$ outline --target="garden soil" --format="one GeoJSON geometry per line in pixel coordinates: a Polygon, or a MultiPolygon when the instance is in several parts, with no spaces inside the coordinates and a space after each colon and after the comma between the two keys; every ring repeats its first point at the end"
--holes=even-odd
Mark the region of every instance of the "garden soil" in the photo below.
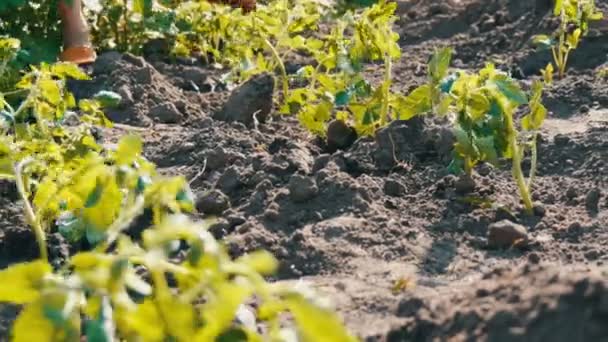
{"type": "MultiPolygon", "coordinates": [[[[229,244],[231,253],[238,255],[261,248],[270,249],[282,263],[275,281],[306,282],[325,295],[353,332],[367,341],[608,341],[608,80],[596,75],[607,61],[608,32],[598,26],[572,56],[568,76],[547,89],[544,100],[550,112],[539,142],[539,171],[532,190],[535,202],[534,215],[524,214],[507,163],[501,167],[479,165],[472,180],[447,174],[453,135],[441,121],[427,118],[393,122],[372,138],[359,138],[343,150],[312,137],[299,126],[296,118],[271,114],[272,78],[261,76],[233,91],[221,83],[221,71],[186,60],[170,62],[152,50],[145,58],[106,52],[93,67],[94,81],[73,85],[77,96],[88,96],[100,89],[111,89],[123,95],[123,106],[107,114],[120,126],[100,133],[105,144],[115,143],[118,136],[133,131],[145,138],[145,153],[166,175],[186,174],[197,194],[199,210],[218,217],[211,230],[229,244]]],[[[534,34],[550,31],[556,24],[550,15],[551,1],[515,0],[423,0],[399,2],[397,29],[400,34],[404,57],[394,66],[394,91],[407,92],[425,80],[425,63],[435,48],[449,45],[455,48],[454,67],[474,70],[490,60],[528,84],[550,60],[549,54],[533,50],[528,42],[534,34]]],[[[23,220],[12,185],[0,183],[0,266],[36,258],[36,245],[23,220]]],[[[73,250],[55,232],[49,236],[52,259],[59,265],[73,250]]],[[[5,305],[0,311],[3,340],[17,308],[5,305]]],[[[371,67],[368,74],[379,79],[382,72],[371,67]]],[[[298,61],[290,61],[290,69],[297,69],[298,61]]],[[[608,13],[605,1],[597,2],[608,13]]]]}

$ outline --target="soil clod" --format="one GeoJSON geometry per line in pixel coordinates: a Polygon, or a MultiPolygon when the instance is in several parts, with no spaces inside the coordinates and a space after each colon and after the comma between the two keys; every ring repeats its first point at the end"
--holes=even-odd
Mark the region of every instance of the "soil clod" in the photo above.
{"type": "Polygon", "coordinates": [[[296,175],[291,178],[288,186],[290,198],[295,202],[303,202],[307,201],[311,199],[317,195],[319,190],[314,179],[310,177],[296,175]]]}
{"type": "Polygon", "coordinates": [[[230,200],[225,194],[218,190],[213,190],[209,192],[204,194],[197,198],[196,205],[197,210],[205,214],[212,215],[219,215],[221,214],[230,207],[230,200]]]}
{"type": "Polygon", "coordinates": [[[268,73],[264,73],[253,77],[241,85],[233,91],[228,99],[224,104],[221,110],[214,114],[214,118],[218,120],[230,122],[235,121],[240,122],[248,126],[252,125],[256,122],[265,122],[267,117],[271,110],[273,105],[274,81],[274,77],[268,73]]]}
{"type": "Polygon", "coordinates": [[[509,248],[524,242],[528,242],[528,236],[527,229],[522,225],[506,220],[501,221],[490,224],[488,228],[488,246],[491,248],[509,248]]]}

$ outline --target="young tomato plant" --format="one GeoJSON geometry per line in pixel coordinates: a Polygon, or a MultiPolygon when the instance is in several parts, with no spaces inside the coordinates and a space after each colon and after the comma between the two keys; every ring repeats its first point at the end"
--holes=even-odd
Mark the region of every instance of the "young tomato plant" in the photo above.
{"type": "Polygon", "coordinates": [[[455,156],[449,168],[454,172],[462,170],[470,176],[474,166],[481,161],[498,164],[500,158],[512,159],[512,174],[517,185],[526,210],[530,212],[533,207],[530,192],[537,165],[536,136],[548,112],[541,102],[543,83],[539,81],[534,81],[530,97],[522,90],[516,81],[490,64],[476,73],[461,71],[448,75],[451,52],[449,48],[436,53],[429,66],[429,82],[416,89],[409,95],[411,112],[417,114],[433,111],[439,114],[448,115],[453,123],[456,142],[454,148],[455,156]],[[521,164],[527,150],[531,153],[531,166],[529,178],[526,183],[521,164]],[[517,129],[514,116],[516,112],[522,105],[528,105],[529,111],[521,120],[521,130],[517,129]]]}
{"type": "Polygon", "coordinates": [[[50,264],[42,260],[14,265],[0,272],[0,281],[13,284],[0,288],[0,301],[24,305],[12,329],[13,341],[79,341],[83,335],[89,341],[216,341],[227,340],[250,341],[290,341],[289,336],[296,336],[297,340],[342,342],[357,341],[344,328],[339,320],[310,290],[280,283],[267,283],[262,276],[272,274],[277,267],[277,262],[268,252],[253,252],[233,260],[223,245],[215,240],[204,224],[192,221],[183,215],[173,214],[163,218],[161,222],[144,231],[141,243],[135,242],[125,235],[118,235],[111,253],[106,245],[88,252],[81,252],[71,257],[65,268],[54,273],[50,264]],[[253,312],[255,317],[253,322],[234,323],[244,309],[253,312]],[[180,242],[188,247],[185,257],[177,259],[173,257],[180,242]],[[256,303],[255,311],[242,306],[253,299],[256,303]],[[283,317],[288,312],[293,319],[293,323],[285,322],[283,317]]]}
{"type": "Polygon", "coordinates": [[[334,117],[353,126],[358,135],[373,135],[377,128],[383,126],[390,120],[401,117],[403,97],[390,91],[392,80],[392,62],[400,57],[401,53],[397,42],[400,37],[391,30],[396,4],[382,1],[366,9],[354,12],[347,12],[336,21],[330,33],[319,40],[311,40],[304,46],[317,63],[316,67],[304,67],[298,75],[307,81],[307,86],[293,90],[282,111],[288,113],[296,112],[302,125],[314,134],[325,136],[328,122],[334,117]],[[365,78],[363,72],[363,63],[384,61],[384,78],[379,86],[373,87],[365,78]]]}
{"type": "MultiPolygon", "coordinates": [[[[553,59],[558,71],[558,75],[560,79],[564,77],[570,53],[577,48],[582,37],[586,36],[588,32],[590,22],[603,19],[603,14],[595,8],[595,0],[556,0],[554,7],[553,14],[559,18],[560,22],[559,26],[552,36],[542,35],[535,36],[533,40],[535,44],[544,48],[551,48],[553,59]]],[[[552,71],[552,68],[547,67],[544,71],[545,79],[547,79],[547,73],[552,71]]]]}

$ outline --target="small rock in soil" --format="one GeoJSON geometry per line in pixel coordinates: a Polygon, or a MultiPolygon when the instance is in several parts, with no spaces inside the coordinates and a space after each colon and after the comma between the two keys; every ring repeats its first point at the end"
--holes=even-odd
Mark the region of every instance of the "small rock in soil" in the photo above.
{"type": "Polygon", "coordinates": [[[519,243],[528,241],[527,229],[523,226],[507,220],[501,220],[503,221],[496,222],[489,225],[488,236],[488,246],[492,248],[507,248],[519,243]]]}
{"type": "Polygon", "coordinates": [[[546,209],[544,205],[542,203],[538,202],[533,204],[533,212],[535,216],[540,217],[544,217],[546,213],[546,209]]]}
{"type": "Polygon", "coordinates": [[[578,195],[576,188],[574,186],[570,186],[566,191],[566,198],[571,200],[572,199],[576,198],[578,195]]]}
{"type": "Polygon", "coordinates": [[[478,174],[482,176],[486,176],[490,175],[494,168],[491,164],[487,163],[482,163],[478,168],[477,170],[478,174]]]}
{"type": "Polygon", "coordinates": [[[264,122],[269,114],[273,106],[274,78],[270,73],[264,73],[253,77],[234,90],[220,111],[214,113],[214,119],[229,122],[237,121],[249,126],[254,123],[254,116],[260,122],[264,122]]]}
{"type": "Polygon", "coordinates": [[[295,202],[304,202],[313,198],[318,194],[318,188],[314,179],[310,177],[307,177],[299,175],[295,175],[290,179],[288,187],[289,191],[290,198],[295,202]]]}
{"type": "Polygon", "coordinates": [[[328,124],[327,137],[327,143],[329,151],[334,151],[340,149],[346,149],[352,145],[356,141],[357,137],[356,131],[351,127],[347,125],[344,121],[340,120],[335,120],[328,124]]]}
{"type": "Polygon", "coordinates": [[[218,190],[213,190],[198,197],[196,202],[196,206],[197,210],[205,214],[214,215],[219,215],[230,207],[230,203],[229,199],[225,194],[218,190]]]}
{"type": "Polygon", "coordinates": [[[600,190],[596,188],[591,190],[587,193],[587,194],[585,198],[585,205],[587,210],[591,212],[597,213],[599,210],[599,205],[601,194],[600,190]]]}
{"type": "Polygon", "coordinates": [[[149,117],[158,122],[163,123],[176,123],[180,122],[182,118],[181,114],[174,104],[170,102],[165,102],[150,109],[149,114],[148,112],[149,117]]]}
{"type": "Polygon", "coordinates": [[[473,192],[475,189],[475,181],[469,176],[465,174],[463,174],[458,178],[454,184],[456,192],[460,194],[467,194],[473,192]]]}
{"type": "Polygon", "coordinates": [[[397,197],[403,195],[406,191],[406,187],[400,182],[396,180],[392,179],[387,179],[384,184],[384,193],[389,196],[397,197]]]}

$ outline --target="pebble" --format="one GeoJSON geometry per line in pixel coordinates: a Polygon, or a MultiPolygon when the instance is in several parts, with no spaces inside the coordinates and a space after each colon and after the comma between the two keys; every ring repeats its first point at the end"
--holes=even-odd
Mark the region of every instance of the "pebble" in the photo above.
{"type": "Polygon", "coordinates": [[[540,202],[536,202],[535,204],[534,202],[533,209],[534,215],[538,217],[544,217],[546,213],[546,210],[545,206],[541,203],[540,202]]]}
{"type": "Polygon", "coordinates": [[[527,229],[523,226],[507,220],[501,220],[503,221],[496,222],[489,225],[488,236],[488,246],[492,248],[508,248],[521,241],[528,241],[528,236],[527,229]]]}

